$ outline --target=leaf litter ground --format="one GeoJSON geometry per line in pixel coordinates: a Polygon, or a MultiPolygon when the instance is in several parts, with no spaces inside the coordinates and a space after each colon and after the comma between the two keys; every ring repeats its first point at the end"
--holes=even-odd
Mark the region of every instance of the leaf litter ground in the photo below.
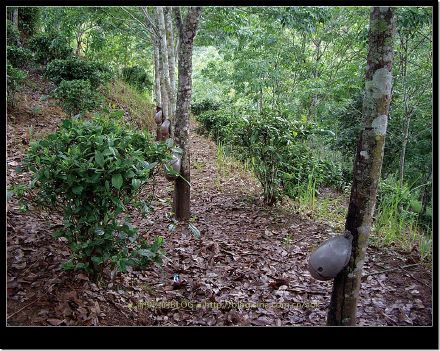
{"type": "MultiPolygon", "coordinates": [[[[144,237],[151,239],[156,235],[164,236],[167,256],[162,266],[150,266],[141,270],[133,270],[93,284],[84,273],[63,271],[60,266],[70,254],[64,241],[52,239],[52,233],[62,222],[62,217],[33,209],[27,213],[20,213],[17,201],[13,198],[8,202],[7,215],[7,321],[9,325],[267,325],[275,326],[294,325],[324,325],[331,292],[331,282],[318,282],[306,270],[308,254],[322,241],[336,234],[336,230],[326,223],[313,221],[297,212],[286,202],[272,208],[263,205],[260,196],[261,190],[253,176],[236,163],[218,161],[215,143],[197,134],[193,123],[191,133],[191,201],[192,217],[190,221],[173,226],[171,207],[173,184],[160,175],[155,177],[153,211],[146,219],[133,210],[133,223],[144,237]],[[188,226],[189,222],[201,232],[199,239],[188,226]],[[180,281],[172,282],[177,273],[180,281]]],[[[430,325],[432,321],[432,273],[419,263],[414,253],[400,253],[391,249],[369,247],[367,254],[358,308],[358,325],[430,325]]],[[[29,178],[29,174],[17,174],[14,169],[20,164],[27,146],[27,131],[31,124],[37,137],[55,130],[64,115],[50,100],[41,99],[41,93],[21,94],[18,105],[8,113],[7,140],[8,185],[29,178]],[[42,111],[37,113],[30,108],[39,105],[42,111]]],[[[143,194],[146,198],[153,190],[151,185],[143,194]]]]}

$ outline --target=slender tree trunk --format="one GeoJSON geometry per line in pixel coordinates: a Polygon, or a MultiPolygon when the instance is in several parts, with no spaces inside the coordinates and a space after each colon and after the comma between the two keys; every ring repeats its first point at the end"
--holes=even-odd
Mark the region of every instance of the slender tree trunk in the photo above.
{"type": "Polygon", "coordinates": [[[161,78],[160,69],[160,59],[159,54],[160,56],[159,43],[158,38],[154,36],[152,36],[152,41],[154,48],[153,52],[154,60],[154,74],[155,78],[154,85],[154,92],[156,104],[157,106],[161,106],[162,105],[161,100],[161,91],[160,76],[161,78]]]}
{"type": "Polygon", "coordinates": [[[12,20],[12,21],[14,25],[17,29],[18,31],[18,19],[19,19],[18,15],[19,11],[17,7],[13,9],[12,20]]]}
{"type": "Polygon", "coordinates": [[[171,110],[170,112],[172,116],[175,116],[176,106],[176,65],[174,45],[174,37],[172,20],[171,15],[171,7],[164,7],[164,14],[166,34],[166,38],[167,46],[169,70],[170,84],[170,94],[171,110]]]}
{"type": "MultiPolygon", "coordinates": [[[[318,39],[317,40],[313,42],[315,46],[315,62],[313,72],[313,77],[316,85],[316,82],[319,76],[319,68],[318,68],[321,57],[321,41],[322,40],[318,39]]],[[[315,92],[311,99],[310,112],[310,116],[312,121],[315,121],[317,118],[317,114],[318,96],[315,92]]]]}
{"type": "Polygon", "coordinates": [[[405,124],[403,134],[402,146],[401,151],[400,157],[399,174],[399,179],[400,187],[404,186],[403,185],[404,179],[404,172],[405,162],[406,150],[409,136],[409,132],[411,119],[411,114],[405,109],[405,124]]]}
{"type": "Polygon", "coordinates": [[[349,263],[335,279],[329,309],[327,321],[327,325],[354,325],[356,321],[356,310],[364,261],[375,207],[378,182],[380,177],[383,158],[383,153],[391,95],[393,51],[393,38],[395,29],[393,9],[389,7],[373,7],[370,16],[369,43],[365,89],[365,94],[363,104],[363,123],[364,127],[359,138],[353,172],[353,181],[349,207],[345,227],[353,235],[352,252],[349,263]]]}
{"type": "MultiPolygon", "coordinates": [[[[17,28],[15,29],[19,30],[18,21],[19,23],[19,11],[18,7],[16,7],[13,10],[12,15],[12,19],[13,25],[17,28]]],[[[17,40],[17,46],[19,46],[21,45],[20,41],[20,37],[18,37],[17,40]]]]}
{"type": "MultiPolygon", "coordinates": [[[[163,84],[162,91],[162,96],[166,96],[166,102],[167,104],[165,117],[172,119],[171,113],[172,113],[173,97],[171,93],[170,77],[169,73],[168,50],[166,35],[164,15],[163,8],[159,6],[160,7],[156,7],[156,13],[158,29],[159,33],[160,49],[160,59],[162,63],[162,74],[161,87],[163,84]]],[[[165,103],[163,100],[163,108],[165,112],[165,103]]]]}
{"type": "Polygon", "coordinates": [[[429,195],[430,191],[432,194],[432,187],[431,183],[432,179],[432,169],[431,167],[430,175],[427,179],[425,183],[429,183],[428,184],[424,186],[421,198],[422,208],[419,216],[424,216],[426,212],[427,206],[428,203],[430,198],[429,195]]]}
{"type": "Polygon", "coordinates": [[[409,39],[405,35],[401,35],[400,40],[401,49],[400,62],[400,77],[403,83],[403,89],[404,111],[403,115],[404,117],[404,124],[402,145],[400,157],[399,172],[399,183],[401,188],[403,186],[404,176],[405,159],[409,133],[410,124],[411,118],[411,114],[409,110],[409,97],[407,81],[407,70],[408,48],[407,44],[409,39]]]}
{"type": "Polygon", "coordinates": [[[192,63],[193,41],[196,33],[201,12],[201,7],[190,7],[184,23],[182,21],[179,8],[173,8],[176,19],[176,23],[179,30],[180,43],[178,57],[178,87],[176,113],[174,133],[174,139],[176,143],[183,151],[181,163],[181,177],[176,178],[175,185],[173,208],[177,220],[187,220],[190,216],[190,184],[190,161],[189,138],[189,114],[192,91],[192,63]]]}

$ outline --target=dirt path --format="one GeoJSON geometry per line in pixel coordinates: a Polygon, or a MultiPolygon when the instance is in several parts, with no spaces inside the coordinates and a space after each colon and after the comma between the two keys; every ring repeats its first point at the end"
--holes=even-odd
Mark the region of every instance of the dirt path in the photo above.
{"type": "MultiPolygon", "coordinates": [[[[152,266],[120,275],[112,282],[91,283],[84,274],[62,271],[59,266],[69,254],[64,243],[51,238],[51,225],[62,223],[60,218],[35,211],[24,214],[19,211],[17,202],[13,198],[8,205],[8,324],[13,325],[303,325],[324,325],[331,289],[331,282],[319,282],[310,277],[306,269],[307,256],[320,242],[335,234],[328,225],[303,218],[288,206],[264,207],[259,197],[260,189],[254,178],[238,165],[218,162],[215,143],[195,133],[193,124],[191,138],[192,223],[200,230],[202,236],[198,240],[183,222],[172,231],[171,201],[172,184],[159,175],[155,189],[157,197],[153,204],[154,212],[146,220],[133,212],[134,224],[147,239],[159,235],[165,236],[167,257],[162,267],[152,266]],[[173,285],[173,274],[179,274],[182,282],[179,286],[173,285]]],[[[370,248],[364,272],[370,274],[394,268],[388,272],[364,276],[357,319],[360,325],[431,325],[431,274],[421,265],[400,268],[414,263],[411,256],[398,254],[394,251],[370,248]]],[[[27,175],[17,175],[13,168],[22,160],[22,151],[27,147],[20,142],[28,125],[35,123],[30,116],[8,121],[8,184],[27,175]]],[[[40,126],[35,126],[37,134],[53,127],[61,118],[53,116],[48,123],[39,120],[40,126]]],[[[151,193],[151,187],[144,191],[145,196],[151,193]]]]}

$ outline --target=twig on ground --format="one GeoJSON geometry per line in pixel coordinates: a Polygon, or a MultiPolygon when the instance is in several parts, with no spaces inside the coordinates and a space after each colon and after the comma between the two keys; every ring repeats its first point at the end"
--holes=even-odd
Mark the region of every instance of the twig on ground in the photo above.
{"type": "MultiPolygon", "coordinates": [[[[8,316],[7,319],[8,320],[12,317],[25,309],[36,302],[41,298],[41,296],[27,304],[21,308],[17,311],[8,316]]],[[[36,295],[32,296],[35,297],[35,296],[36,295]]]]}

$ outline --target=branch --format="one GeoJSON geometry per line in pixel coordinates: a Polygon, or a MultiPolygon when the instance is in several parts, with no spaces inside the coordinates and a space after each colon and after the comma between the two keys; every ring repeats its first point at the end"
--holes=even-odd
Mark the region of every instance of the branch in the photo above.
{"type": "Polygon", "coordinates": [[[151,34],[152,34],[150,27],[146,26],[146,24],[133,15],[130,11],[126,10],[124,7],[120,6],[120,8],[130,15],[133,19],[141,25],[145,30],[151,34]]]}
{"type": "Polygon", "coordinates": [[[148,12],[147,8],[144,6],[140,8],[142,9],[146,21],[151,27],[154,33],[150,32],[151,34],[157,36],[155,37],[160,37],[158,29],[153,20],[148,12]]]}

